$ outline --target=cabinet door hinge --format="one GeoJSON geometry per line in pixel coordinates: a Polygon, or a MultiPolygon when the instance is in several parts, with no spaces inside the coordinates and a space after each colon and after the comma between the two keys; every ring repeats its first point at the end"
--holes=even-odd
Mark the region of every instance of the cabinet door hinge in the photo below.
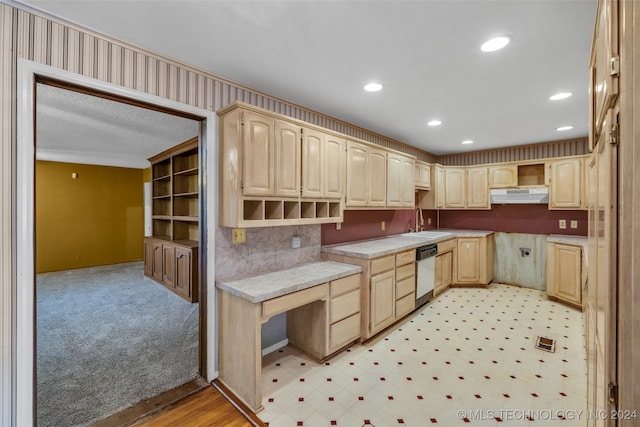
{"type": "Polygon", "coordinates": [[[614,125],[613,123],[609,131],[609,143],[615,145],[619,143],[619,126],[616,122],[614,125]]]}
{"type": "Polygon", "coordinates": [[[609,71],[611,76],[618,76],[620,72],[620,58],[619,56],[615,56],[610,59],[610,69],[609,71]]]}
{"type": "Polygon", "coordinates": [[[240,187],[243,191],[244,187],[244,182],[242,179],[240,183],[240,187]]]}
{"type": "Polygon", "coordinates": [[[241,126],[244,126],[245,122],[245,120],[244,113],[241,117],[240,123],[241,121],[241,126]]]}
{"type": "Polygon", "coordinates": [[[617,407],[618,401],[618,385],[615,383],[609,383],[608,390],[608,401],[617,407]]]}

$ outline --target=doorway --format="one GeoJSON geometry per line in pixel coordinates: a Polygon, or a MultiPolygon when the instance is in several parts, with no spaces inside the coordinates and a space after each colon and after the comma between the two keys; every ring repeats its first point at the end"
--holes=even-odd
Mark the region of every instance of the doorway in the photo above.
{"type": "MultiPolygon", "coordinates": [[[[200,121],[200,164],[203,172],[201,182],[201,225],[199,233],[203,241],[213,242],[213,227],[209,226],[209,212],[215,212],[216,189],[215,184],[215,149],[208,155],[208,146],[214,144],[215,115],[211,112],[80,76],[27,61],[20,60],[18,66],[18,97],[17,174],[18,230],[22,238],[18,240],[17,274],[16,349],[16,400],[18,425],[31,425],[35,418],[35,380],[36,370],[35,323],[36,299],[35,284],[36,278],[35,257],[35,168],[36,140],[35,129],[36,119],[34,111],[37,100],[36,82],[44,82],[79,91],[97,94],[101,97],[146,107],[191,119],[200,121]]],[[[201,268],[201,298],[199,338],[200,342],[199,372],[208,382],[216,378],[215,323],[215,292],[210,295],[206,292],[207,283],[214,283],[214,263],[207,263],[207,259],[213,259],[213,246],[203,245],[199,255],[201,268]]]]}

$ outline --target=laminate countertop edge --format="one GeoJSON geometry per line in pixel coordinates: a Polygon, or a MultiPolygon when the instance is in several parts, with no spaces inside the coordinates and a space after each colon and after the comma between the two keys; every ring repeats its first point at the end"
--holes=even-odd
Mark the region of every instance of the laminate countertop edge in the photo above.
{"type": "Polygon", "coordinates": [[[216,281],[216,287],[221,290],[254,303],[258,303],[302,290],[345,277],[360,273],[363,267],[332,261],[316,261],[281,270],[232,281],[216,281]]]}

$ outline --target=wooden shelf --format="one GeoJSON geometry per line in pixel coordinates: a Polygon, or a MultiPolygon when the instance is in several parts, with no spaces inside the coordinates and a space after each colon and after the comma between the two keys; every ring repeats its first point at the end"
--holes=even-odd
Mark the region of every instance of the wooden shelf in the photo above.
{"type": "Polygon", "coordinates": [[[153,203],[152,208],[152,237],[144,237],[144,274],[191,302],[198,302],[198,262],[199,218],[199,190],[200,184],[199,175],[198,138],[196,137],[161,153],[149,159],[152,164],[153,203]]]}
{"type": "Polygon", "coordinates": [[[242,205],[242,215],[243,221],[237,225],[243,227],[257,227],[302,224],[316,224],[342,222],[343,219],[341,205],[341,201],[313,200],[298,201],[294,200],[244,199],[242,205]]]}

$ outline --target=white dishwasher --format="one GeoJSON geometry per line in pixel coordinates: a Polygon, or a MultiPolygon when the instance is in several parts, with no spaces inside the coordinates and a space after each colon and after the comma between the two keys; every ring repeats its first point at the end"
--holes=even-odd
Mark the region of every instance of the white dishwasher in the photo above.
{"type": "Polygon", "coordinates": [[[433,297],[433,293],[435,280],[435,258],[437,254],[437,244],[431,244],[416,248],[416,300],[415,309],[423,305],[433,297]]]}

